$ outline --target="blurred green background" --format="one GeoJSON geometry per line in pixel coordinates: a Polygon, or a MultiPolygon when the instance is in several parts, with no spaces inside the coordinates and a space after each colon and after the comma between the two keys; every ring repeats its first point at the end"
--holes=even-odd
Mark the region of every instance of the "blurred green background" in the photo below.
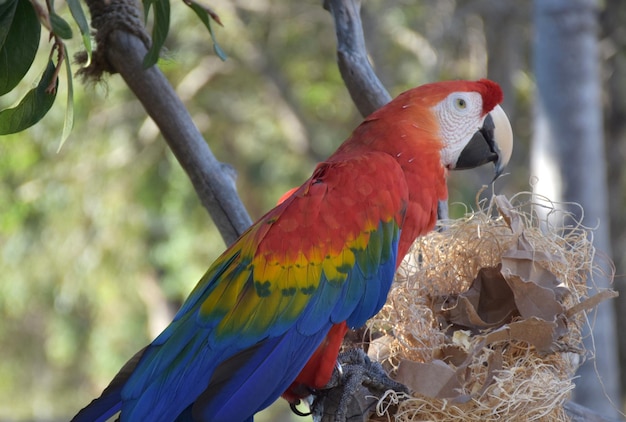
{"type": "MultiPolygon", "coordinates": [[[[57,102],[45,119],[24,133],[0,138],[0,396],[0,421],[43,421],[66,420],[99,393],[124,362],[159,333],[209,265],[224,250],[224,243],[156,128],[117,75],[99,85],[75,85],[75,127],[69,139],[58,153],[64,110],[64,87],[62,82],[57,102]]],[[[229,58],[223,63],[213,53],[209,35],[191,12],[181,4],[173,4],[172,26],[160,66],[178,92],[218,158],[237,168],[239,193],[254,220],[265,213],[286,190],[303,182],[318,161],[329,155],[361,120],[338,73],[335,58],[335,38],[332,20],[319,1],[214,1],[210,5],[220,16],[225,28],[216,28],[216,36],[229,58]]],[[[518,2],[507,11],[497,7],[498,1],[408,0],[370,0],[364,6],[363,16],[368,46],[377,72],[393,96],[412,86],[439,79],[492,77],[506,89],[505,109],[512,120],[517,143],[510,174],[496,184],[501,192],[510,193],[529,189],[528,154],[532,81],[528,56],[530,2],[518,2]],[[484,29],[509,22],[499,34],[484,29]],[[498,47],[501,54],[486,55],[498,47]]],[[[491,168],[452,175],[450,201],[473,205],[479,186],[490,182],[491,168]]],[[[259,416],[258,421],[292,420],[283,402],[259,416]]],[[[19,97],[14,94],[0,98],[2,108],[12,104],[19,97]]],[[[71,53],[81,50],[77,37],[69,45],[71,53]]],[[[463,207],[451,205],[452,217],[463,212],[463,207]]],[[[37,68],[27,80],[35,84],[39,77],[37,68]]],[[[31,88],[25,83],[20,94],[31,88]]]]}

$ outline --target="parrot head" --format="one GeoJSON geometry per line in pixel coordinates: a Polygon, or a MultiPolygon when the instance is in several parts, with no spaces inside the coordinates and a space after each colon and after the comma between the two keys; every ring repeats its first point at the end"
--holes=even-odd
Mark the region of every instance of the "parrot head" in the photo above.
{"type": "MultiPolygon", "coordinates": [[[[459,81],[452,81],[448,83],[453,91],[440,100],[431,108],[439,123],[440,133],[440,139],[445,143],[441,153],[442,163],[448,170],[459,170],[473,168],[491,162],[495,164],[495,175],[494,180],[501,175],[512,154],[513,142],[512,128],[505,113],[499,104],[502,100],[503,96],[501,89],[495,82],[483,79],[475,82],[459,81]]],[[[436,84],[441,87],[441,83],[436,84]]]]}
{"type": "Polygon", "coordinates": [[[440,157],[442,167],[447,170],[469,169],[491,162],[495,165],[495,180],[501,173],[511,157],[513,142],[512,130],[507,116],[499,105],[503,98],[502,90],[497,83],[484,79],[476,81],[444,81],[427,84],[405,91],[389,103],[366,118],[363,124],[355,131],[357,135],[339,150],[350,150],[357,144],[364,145],[385,151],[409,162],[413,162],[420,167],[434,162],[426,157],[429,151],[435,151],[440,157]],[[424,157],[418,165],[420,155],[424,157]]]}

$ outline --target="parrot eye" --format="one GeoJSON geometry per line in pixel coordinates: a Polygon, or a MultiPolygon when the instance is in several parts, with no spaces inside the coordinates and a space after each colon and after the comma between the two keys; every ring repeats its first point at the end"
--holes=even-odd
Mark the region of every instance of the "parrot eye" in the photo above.
{"type": "Polygon", "coordinates": [[[456,118],[460,118],[464,119],[471,117],[479,118],[481,111],[480,107],[481,103],[481,93],[463,92],[453,92],[442,103],[442,107],[444,107],[446,113],[449,113],[456,118]]]}
{"type": "Polygon", "coordinates": [[[455,103],[455,107],[459,110],[465,110],[467,107],[467,103],[465,99],[461,98],[456,98],[455,103]]]}

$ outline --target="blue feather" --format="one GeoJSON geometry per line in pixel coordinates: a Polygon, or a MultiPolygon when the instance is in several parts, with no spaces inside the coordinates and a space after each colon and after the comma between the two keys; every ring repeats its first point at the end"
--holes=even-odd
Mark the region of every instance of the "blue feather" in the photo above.
{"type": "Polygon", "coordinates": [[[233,368],[226,380],[214,389],[209,389],[199,396],[193,408],[194,421],[228,422],[242,420],[249,415],[258,412],[273,403],[289,386],[300,372],[311,355],[328,332],[332,324],[327,321],[325,325],[312,336],[303,335],[293,328],[280,337],[267,339],[250,355],[244,354],[242,359],[235,358],[226,364],[228,369],[233,368]]]}
{"type": "Polygon", "coordinates": [[[95,399],[86,407],[79,412],[70,422],[106,422],[111,417],[121,410],[122,404],[119,388],[118,390],[111,391],[107,394],[95,399]]]}

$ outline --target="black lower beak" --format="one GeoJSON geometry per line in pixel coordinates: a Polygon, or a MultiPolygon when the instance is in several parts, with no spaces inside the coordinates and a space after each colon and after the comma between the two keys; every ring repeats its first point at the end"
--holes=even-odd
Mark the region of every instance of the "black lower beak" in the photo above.
{"type": "Polygon", "coordinates": [[[477,167],[487,163],[497,161],[498,155],[494,140],[494,131],[495,127],[491,116],[487,115],[484,121],[483,127],[478,131],[474,135],[461,153],[455,165],[455,169],[468,169],[477,167]]]}
{"type": "Polygon", "coordinates": [[[492,117],[488,114],[485,119],[482,128],[476,132],[461,153],[454,168],[457,169],[468,169],[477,167],[487,163],[492,162],[496,165],[496,174],[494,180],[501,174],[503,166],[499,166],[500,156],[498,148],[494,138],[494,132],[495,126],[492,117]]]}

